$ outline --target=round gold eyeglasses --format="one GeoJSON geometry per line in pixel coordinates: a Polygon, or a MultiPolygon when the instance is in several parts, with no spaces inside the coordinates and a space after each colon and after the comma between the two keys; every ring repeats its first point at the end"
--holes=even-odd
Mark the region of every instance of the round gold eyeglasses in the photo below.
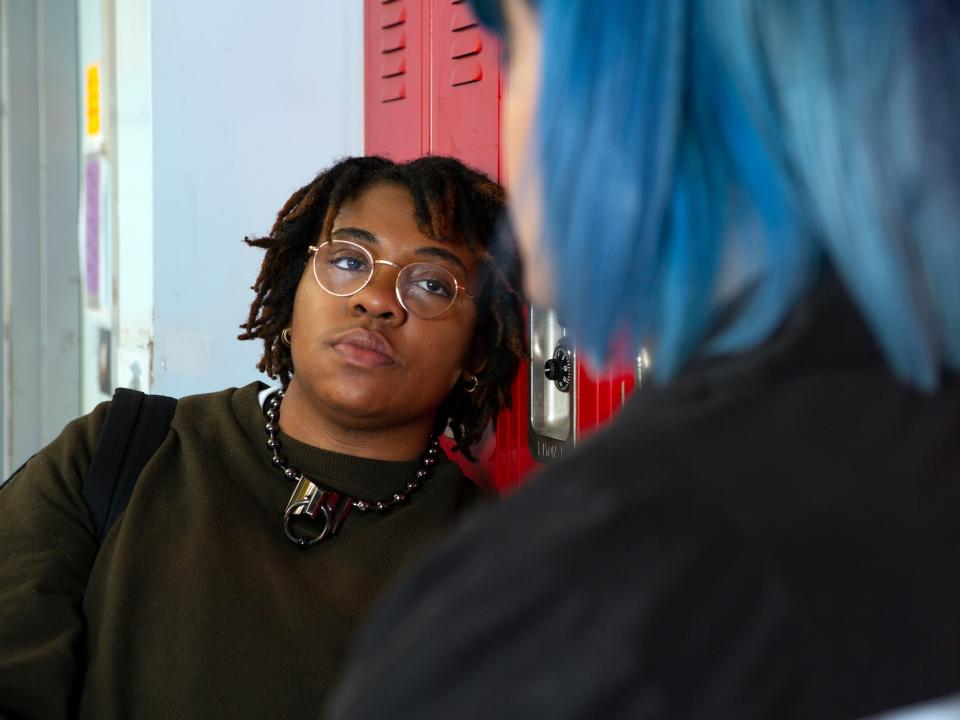
{"type": "Polygon", "coordinates": [[[433,319],[443,314],[453,305],[460,292],[473,299],[473,295],[456,278],[451,271],[432,263],[418,262],[402,266],[389,260],[375,259],[367,249],[353,242],[341,240],[330,240],[320,245],[309,247],[309,252],[313,254],[313,274],[320,287],[332,296],[347,297],[353,295],[364,289],[372,280],[376,265],[387,265],[398,269],[395,291],[398,302],[408,312],[422,319],[433,319]]]}

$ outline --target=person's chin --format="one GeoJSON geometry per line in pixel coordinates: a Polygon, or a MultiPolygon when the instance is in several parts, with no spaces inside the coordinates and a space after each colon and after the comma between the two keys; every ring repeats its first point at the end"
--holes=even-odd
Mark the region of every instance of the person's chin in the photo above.
{"type": "Polygon", "coordinates": [[[390,403],[385,391],[381,389],[377,392],[353,393],[347,395],[335,394],[326,398],[326,407],[330,415],[341,428],[367,432],[380,430],[401,424],[397,417],[397,411],[390,403]]]}

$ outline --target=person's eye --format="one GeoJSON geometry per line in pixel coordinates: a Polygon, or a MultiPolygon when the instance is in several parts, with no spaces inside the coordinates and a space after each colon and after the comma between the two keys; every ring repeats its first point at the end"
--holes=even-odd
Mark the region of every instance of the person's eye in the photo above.
{"type": "Polygon", "coordinates": [[[453,296],[454,291],[449,282],[436,278],[426,277],[419,279],[415,282],[416,286],[430,294],[449,298],[453,296]]]}
{"type": "Polygon", "coordinates": [[[331,259],[331,265],[338,269],[351,272],[362,272],[367,270],[367,262],[365,257],[353,254],[343,254],[331,259]]]}

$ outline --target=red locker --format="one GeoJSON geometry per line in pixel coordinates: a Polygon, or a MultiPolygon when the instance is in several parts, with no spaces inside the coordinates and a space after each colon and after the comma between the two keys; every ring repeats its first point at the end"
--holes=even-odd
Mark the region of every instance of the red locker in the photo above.
{"type": "Polygon", "coordinates": [[[431,48],[430,153],[455,156],[501,182],[500,159],[500,46],[497,38],[481,30],[465,0],[444,1],[436,0],[431,3],[431,48]]]}
{"type": "Polygon", "coordinates": [[[365,150],[367,154],[381,154],[396,160],[404,160],[427,154],[438,154],[455,156],[500,181],[500,141],[499,110],[500,92],[499,41],[478,26],[465,0],[365,0],[365,150]]]}
{"type": "Polygon", "coordinates": [[[425,121],[429,116],[429,55],[425,53],[424,31],[425,17],[423,0],[365,0],[365,89],[365,153],[383,155],[398,160],[408,160],[429,152],[429,124],[425,121]]]}
{"type": "MultiPolygon", "coordinates": [[[[502,81],[500,41],[478,26],[465,0],[365,0],[365,152],[405,160],[425,154],[451,155],[501,181],[501,149],[500,106],[502,81]]],[[[460,463],[468,475],[503,492],[515,486],[542,463],[557,460],[619,408],[639,377],[633,372],[590,372],[572,351],[569,360],[570,377],[565,391],[544,375],[546,360],[552,360],[563,331],[544,314],[534,310],[530,315],[532,363],[521,368],[513,387],[513,408],[498,418],[496,433],[477,453],[479,464],[460,463]]]]}

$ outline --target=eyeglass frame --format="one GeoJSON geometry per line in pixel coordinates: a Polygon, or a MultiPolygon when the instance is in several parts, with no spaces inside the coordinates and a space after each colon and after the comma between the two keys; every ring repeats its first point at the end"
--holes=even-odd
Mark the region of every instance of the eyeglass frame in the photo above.
{"type": "Polygon", "coordinates": [[[461,291],[476,303],[476,296],[468,290],[466,286],[461,284],[453,272],[434,263],[418,261],[401,266],[397,263],[389,260],[375,258],[370,250],[360,244],[347,240],[336,240],[331,238],[318,245],[308,245],[308,252],[312,257],[312,273],[318,286],[325,292],[334,297],[350,297],[364,291],[374,278],[376,265],[386,265],[396,268],[398,272],[394,284],[394,293],[398,302],[407,313],[424,320],[431,320],[439,318],[450,310],[454,305],[461,291]],[[455,290],[448,306],[442,311],[436,315],[425,318],[409,309],[400,294],[399,278],[403,271],[411,265],[431,265],[447,272],[453,278],[455,290]],[[358,289],[348,293],[335,293],[325,287],[319,279],[316,267],[316,259],[320,248],[326,245],[333,245],[333,243],[343,244],[355,247],[369,257],[372,263],[368,279],[358,289]]]}

